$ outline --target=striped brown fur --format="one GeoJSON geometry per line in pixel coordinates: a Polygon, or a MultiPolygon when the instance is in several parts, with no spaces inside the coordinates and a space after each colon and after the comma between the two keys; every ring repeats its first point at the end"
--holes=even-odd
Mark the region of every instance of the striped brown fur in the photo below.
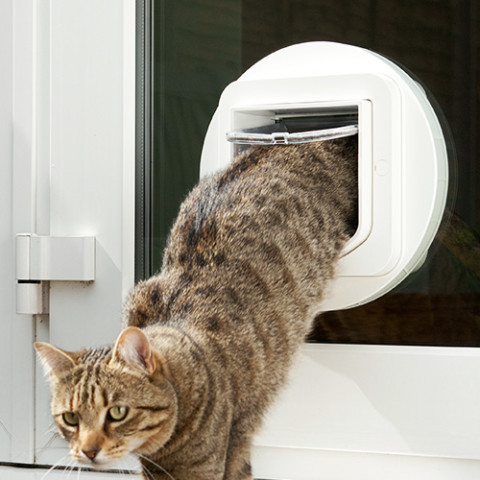
{"type": "Polygon", "coordinates": [[[113,348],[68,354],[46,344],[37,346],[51,376],[53,393],[52,410],[62,432],[70,442],[74,456],[81,460],[85,445],[94,446],[113,458],[131,450],[144,456],[145,478],[187,480],[251,480],[250,452],[252,436],[260,426],[263,415],[284,382],[294,354],[310,329],[344,243],[356,228],[357,196],[357,158],[356,137],[297,146],[258,147],[237,158],[227,169],[201,181],[183,203],[170,235],[161,272],[136,286],[124,306],[125,327],[113,348]],[[129,407],[128,413],[122,421],[105,422],[105,412],[114,405],[129,407]],[[80,418],[78,427],[66,426],[61,417],[66,410],[77,413],[80,418]]]}

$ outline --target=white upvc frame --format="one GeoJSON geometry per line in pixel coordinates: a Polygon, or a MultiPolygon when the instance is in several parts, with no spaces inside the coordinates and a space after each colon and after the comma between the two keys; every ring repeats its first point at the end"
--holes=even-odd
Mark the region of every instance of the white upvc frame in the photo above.
{"type": "MultiPolygon", "coordinates": [[[[13,241],[11,232],[12,216],[11,200],[12,182],[12,160],[13,145],[11,116],[13,106],[12,102],[13,80],[12,75],[0,75],[0,159],[5,159],[1,166],[0,185],[0,243],[2,252],[11,251],[13,247],[13,241]]],[[[0,344],[0,380],[3,385],[3,391],[8,392],[13,382],[13,373],[11,368],[13,323],[7,320],[14,308],[14,298],[15,286],[10,280],[14,275],[14,261],[13,256],[1,254],[0,259],[0,271],[5,273],[0,278],[0,290],[1,294],[0,309],[0,323],[1,327],[0,344]]],[[[13,43],[12,6],[10,2],[0,2],[0,72],[13,72],[13,60],[12,47],[13,43]]],[[[9,395],[1,394],[0,399],[0,448],[3,458],[11,458],[12,434],[12,403],[9,395]]]]}
{"type": "MultiPolygon", "coordinates": [[[[418,479],[425,480],[455,479],[472,480],[480,478],[480,440],[479,405],[480,395],[480,350],[457,348],[391,347],[306,345],[302,351],[290,384],[270,416],[266,427],[257,439],[254,455],[254,467],[259,476],[274,478],[347,480],[352,478],[374,480],[418,479]],[[305,437],[296,427],[310,418],[304,414],[308,409],[319,412],[313,421],[317,429],[305,437]],[[409,442],[400,433],[406,423],[410,431],[409,442]]],[[[12,68],[14,91],[13,114],[13,156],[7,170],[12,176],[14,189],[25,188],[25,196],[13,205],[11,234],[26,231],[49,234],[44,229],[50,220],[46,204],[34,213],[31,184],[35,184],[37,193],[42,195],[43,181],[48,172],[44,170],[32,175],[30,166],[35,155],[49,154],[52,132],[50,118],[52,84],[44,78],[52,73],[43,61],[50,51],[39,50],[50,41],[50,10],[57,0],[10,0],[8,15],[0,17],[1,32],[10,32],[13,13],[13,62],[6,61],[12,68]]],[[[2,461],[34,463],[34,387],[32,342],[35,322],[30,318],[14,317],[5,320],[12,344],[11,361],[7,379],[14,378],[7,408],[12,430],[11,451],[2,461]]],[[[111,2],[104,0],[71,0],[71,3],[88,4],[95,13],[101,4],[120,5],[124,13],[117,18],[124,26],[123,42],[113,54],[125,55],[118,72],[123,83],[125,108],[122,119],[122,147],[126,189],[132,188],[127,178],[133,174],[134,58],[134,0],[111,2]]],[[[126,291],[133,277],[133,238],[132,243],[123,247],[121,257],[127,267],[123,284],[126,291]]],[[[35,472],[0,467],[0,478],[39,478],[35,472]]],[[[134,225],[132,203],[123,204],[125,237],[132,237],[129,225],[134,225]]],[[[1,291],[0,303],[12,307],[13,286],[1,291]]],[[[8,273],[14,282],[14,261],[6,261],[8,273]]],[[[90,41],[81,48],[94,48],[96,42],[90,41]]],[[[37,319],[40,335],[44,335],[41,319],[37,319]]],[[[11,88],[10,81],[0,83],[2,88],[11,88]]],[[[13,237],[9,254],[13,260],[13,237]]],[[[115,20],[108,18],[106,27],[115,20]]]]}
{"type": "MultiPolygon", "coordinates": [[[[13,148],[11,161],[12,187],[11,208],[12,212],[11,235],[12,241],[16,232],[34,232],[36,227],[34,200],[33,196],[36,189],[35,171],[33,165],[35,160],[36,134],[36,109],[35,100],[37,75],[36,54],[36,6],[34,0],[12,1],[12,18],[3,19],[2,22],[13,21],[12,101],[11,119],[13,148]]],[[[35,419],[34,410],[34,355],[32,349],[32,342],[34,338],[34,319],[27,315],[16,316],[14,308],[8,315],[12,331],[11,340],[12,351],[10,360],[11,364],[12,383],[9,397],[11,409],[11,448],[10,461],[32,463],[34,459],[34,432],[33,427],[35,419]]],[[[11,284],[15,284],[15,275],[12,271],[11,284]]],[[[14,258],[13,242],[9,254],[14,258]]]]}
{"type": "Polygon", "coordinates": [[[480,411],[478,407],[480,396],[480,349],[469,348],[344,345],[321,345],[307,344],[302,347],[288,385],[267,417],[265,427],[255,440],[254,457],[254,471],[259,478],[306,480],[330,479],[347,480],[351,479],[388,480],[402,479],[435,480],[454,478],[473,480],[480,478],[480,411]]]}
{"type": "Polygon", "coordinates": [[[0,402],[0,462],[23,464],[56,462],[67,450],[63,442],[60,454],[50,447],[57,444],[43,433],[52,425],[48,404],[48,387],[34,355],[33,339],[49,340],[72,350],[86,345],[111,342],[121,330],[121,302],[134,283],[135,196],[135,0],[71,0],[9,0],[2,3],[0,26],[3,38],[0,83],[2,106],[1,118],[2,206],[7,220],[0,225],[2,244],[1,297],[3,329],[0,340],[1,378],[4,393],[0,402]],[[50,284],[50,322],[44,315],[15,315],[15,235],[21,233],[48,235],[88,234],[96,237],[96,280],[91,284],[72,284],[57,282],[50,284]],[[77,79],[76,61],[83,61],[85,78],[77,79]],[[72,148],[73,140],[86,148],[88,155],[72,148]],[[74,304],[88,307],[85,312],[71,308],[74,304]],[[86,94],[83,99],[76,97],[78,92],[86,94]],[[103,316],[108,318],[104,326],[100,321],[103,316]],[[101,199],[96,204],[91,198],[101,199]],[[70,110],[76,114],[69,117],[70,110]]]}

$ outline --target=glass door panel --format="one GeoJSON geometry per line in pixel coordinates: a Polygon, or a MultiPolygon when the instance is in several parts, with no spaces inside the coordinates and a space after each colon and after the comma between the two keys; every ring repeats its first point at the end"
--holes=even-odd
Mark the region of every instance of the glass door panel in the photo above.
{"type": "Polygon", "coordinates": [[[176,215],[179,205],[187,193],[198,180],[201,150],[207,127],[214,112],[220,95],[226,84],[238,77],[242,70],[241,59],[241,2],[237,0],[215,0],[205,1],[171,0],[153,3],[153,146],[151,229],[151,255],[150,274],[156,271],[161,267],[162,253],[170,227],[176,215]]]}
{"type": "Polygon", "coordinates": [[[435,98],[451,130],[456,150],[456,162],[452,143],[450,208],[424,265],[390,294],[370,304],[353,309],[326,313],[318,318],[309,342],[465,346],[480,346],[480,179],[480,167],[478,137],[478,77],[479,58],[476,41],[478,1],[444,2],[440,0],[428,2],[367,1],[295,0],[274,1],[230,0],[163,1],[154,2],[152,20],[153,70],[152,83],[153,107],[150,236],[147,241],[150,258],[146,271],[147,276],[161,269],[162,251],[171,225],[182,200],[197,180],[201,149],[206,130],[222,90],[252,64],[279,48],[304,41],[332,41],[356,45],[370,49],[388,57],[410,71],[435,98]]]}

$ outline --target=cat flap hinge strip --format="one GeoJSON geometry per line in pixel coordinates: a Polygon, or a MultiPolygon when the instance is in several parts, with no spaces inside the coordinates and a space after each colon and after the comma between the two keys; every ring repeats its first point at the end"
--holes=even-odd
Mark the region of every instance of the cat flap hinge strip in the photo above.
{"type": "Polygon", "coordinates": [[[302,144],[335,139],[358,134],[358,125],[344,126],[319,130],[296,132],[291,133],[287,131],[275,131],[265,132],[265,127],[254,129],[248,129],[233,131],[226,134],[227,141],[239,144],[264,145],[275,145],[302,144]]]}
{"type": "Polygon", "coordinates": [[[48,290],[46,281],[73,281],[90,282],[95,280],[95,236],[44,236],[26,233],[16,235],[16,263],[17,297],[17,314],[43,314],[48,313],[48,290]]]}

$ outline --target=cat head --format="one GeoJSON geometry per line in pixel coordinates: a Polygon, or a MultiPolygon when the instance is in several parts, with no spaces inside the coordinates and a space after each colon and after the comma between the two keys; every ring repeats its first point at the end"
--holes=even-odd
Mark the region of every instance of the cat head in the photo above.
{"type": "Polygon", "coordinates": [[[35,342],[35,347],[49,376],[52,394],[51,411],[61,434],[69,443],[72,456],[79,462],[100,469],[110,468],[114,462],[131,453],[146,455],[157,451],[170,439],[176,423],[177,413],[177,402],[175,392],[169,380],[168,368],[162,356],[152,348],[145,334],[137,327],[128,327],[119,336],[114,346],[69,353],[44,342],[35,342]]]}

